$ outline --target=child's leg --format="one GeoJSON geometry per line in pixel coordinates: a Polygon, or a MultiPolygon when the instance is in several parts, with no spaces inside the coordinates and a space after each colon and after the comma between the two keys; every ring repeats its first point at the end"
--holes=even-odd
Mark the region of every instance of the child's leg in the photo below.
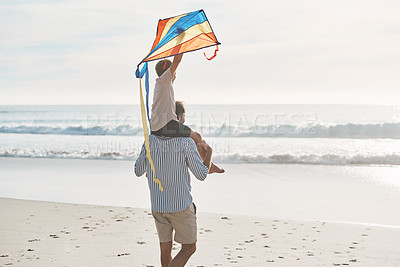
{"type": "MultiPolygon", "coordinates": [[[[200,134],[192,130],[190,136],[195,142],[197,146],[198,143],[205,142],[202,138],[200,134]]],[[[213,173],[223,173],[226,171],[213,163],[211,163],[211,166],[208,173],[210,174],[213,173]]],[[[204,160],[206,156],[206,152],[204,148],[200,147],[200,149],[198,146],[198,151],[202,160],[204,160]]]]}

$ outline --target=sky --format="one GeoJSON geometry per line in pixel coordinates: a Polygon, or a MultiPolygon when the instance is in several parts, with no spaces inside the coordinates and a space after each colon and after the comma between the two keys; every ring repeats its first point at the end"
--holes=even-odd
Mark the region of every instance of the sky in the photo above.
{"type": "MultiPolygon", "coordinates": [[[[135,0],[0,0],[0,105],[31,104],[139,104],[139,84],[133,73],[137,65],[149,51],[154,40],[158,20],[201,9],[205,12],[218,39],[221,43],[217,57],[212,62],[205,59],[203,53],[213,55],[214,47],[185,54],[178,69],[175,84],[175,98],[189,104],[393,104],[400,104],[400,0],[280,0],[241,1],[232,0],[210,1],[174,0],[141,1],[135,0]]],[[[150,65],[150,85],[152,90],[156,76],[153,61],[150,65]]]]}

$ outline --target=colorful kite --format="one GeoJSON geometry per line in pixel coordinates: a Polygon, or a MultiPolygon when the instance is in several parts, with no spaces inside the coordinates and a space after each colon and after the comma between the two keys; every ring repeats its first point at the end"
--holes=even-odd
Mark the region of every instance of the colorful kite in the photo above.
{"type": "Polygon", "coordinates": [[[153,173],[153,180],[158,184],[161,191],[163,191],[160,181],[155,178],[155,169],[150,155],[149,140],[149,131],[146,119],[150,122],[148,97],[149,99],[149,78],[147,62],[159,59],[170,57],[175,55],[193,51],[212,46],[217,46],[213,56],[206,59],[210,60],[214,58],[218,50],[219,43],[211,27],[203,10],[199,10],[170,18],[159,20],[157,30],[156,38],[150,51],[144,59],[138,64],[135,77],[139,78],[140,90],[140,97],[142,120],[147,154],[153,173]],[[145,75],[146,101],[146,108],[144,104],[141,82],[141,80],[145,75]],[[139,67],[143,63],[145,64],[139,72],[139,67]]]}
{"type": "Polygon", "coordinates": [[[220,44],[217,40],[203,10],[197,11],[174,17],[161,20],[159,20],[157,30],[157,35],[150,52],[140,63],[156,60],[187,52],[198,50],[202,48],[213,46],[220,44]]]}

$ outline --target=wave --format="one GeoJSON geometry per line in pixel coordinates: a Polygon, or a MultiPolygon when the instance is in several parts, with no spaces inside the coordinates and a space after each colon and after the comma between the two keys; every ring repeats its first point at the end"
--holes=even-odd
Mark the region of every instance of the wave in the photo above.
{"type": "MultiPolygon", "coordinates": [[[[314,154],[304,154],[300,155],[288,154],[272,154],[268,155],[260,154],[238,153],[232,154],[217,154],[213,156],[213,161],[217,163],[254,164],[258,164],[262,163],[269,164],[303,164],[326,165],[400,165],[400,153],[396,153],[383,155],[350,155],[324,154],[320,155],[314,154]]],[[[105,151],[103,152],[77,151],[26,149],[12,149],[6,150],[0,149],[0,157],[44,158],[84,159],[119,160],[134,160],[138,157],[138,153],[132,152],[105,151]]]]}
{"type": "Polygon", "coordinates": [[[7,133],[30,134],[45,134],[68,135],[136,135],[140,133],[143,133],[141,129],[137,127],[133,127],[129,125],[124,124],[110,127],[102,126],[98,126],[88,127],[80,125],[76,126],[63,126],[65,127],[57,126],[33,126],[27,125],[5,126],[0,126],[0,133],[7,133]]]}
{"type": "MultiPolygon", "coordinates": [[[[357,124],[349,123],[347,124],[325,125],[320,124],[310,125],[300,125],[282,124],[276,125],[254,126],[247,125],[247,126],[223,124],[219,126],[211,127],[205,127],[201,125],[188,125],[193,129],[200,132],[203,136],[216,137],[280,137],[303,138],[354,138],[358,139],[369,138],[383,138],[400,139],[400,123],[386,123],[364,124],[357,124]]],[[[75,135],[142,135],[143,133],[140,125],[121,124],[110,126],[94,126],[88,127],[83,125],[71,126],[53,126],[31,125],[4,125],[0,126],[0,133],[38,134],[75,135]]]]}
{"type": "Polygon", "coordinates": [[[225,155],[217,155],[212,158],[217,162],[230,163],[263,163],[286,164],[307,164],[330,165],[400,165],[400,154],[383,155],[373,156],[359,155],[347,156],[331,154],[318,155],[314,154],[297,155],[285,154],[261,155],[242,154],[236,153],[237,154],[225,155]]]}

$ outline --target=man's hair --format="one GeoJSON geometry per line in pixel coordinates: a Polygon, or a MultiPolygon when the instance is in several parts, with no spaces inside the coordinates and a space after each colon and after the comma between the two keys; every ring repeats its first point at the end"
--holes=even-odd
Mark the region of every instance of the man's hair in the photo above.
{"type": "Polygon", "coordinates": [[[171,65],[172,64],[170,60],[166,59],[165,60],[161,60],[157,63],[155,68],[158,76],[160,77],[171,65]]]}
{"type": "Polygon", "coordinates": [[[182,116],[185,112],[185,110],[184,103],[181,101],[177,101],[175,102],[176,108],[176,115],[182,117],[182,116]]]}

